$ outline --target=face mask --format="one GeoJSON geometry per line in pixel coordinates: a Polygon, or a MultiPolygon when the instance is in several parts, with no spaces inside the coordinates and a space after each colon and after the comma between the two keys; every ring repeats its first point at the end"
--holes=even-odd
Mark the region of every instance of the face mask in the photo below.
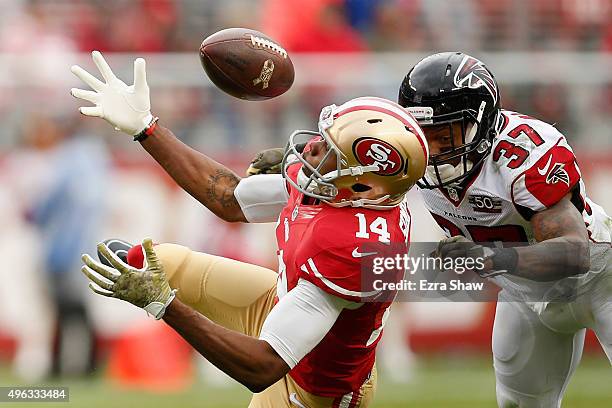
{"type": "Polygon", "coordinates": [[[310,193],[318,193],[318,183],[314,180],[311,179],[304,173],[303,166],[299,171],[297,175],[297,182],[299,186],[305,190],[310,193]]]}
{"type": "MultiPolygon", "coordinates": [[[[303,167],[298,171],[297,178],[297,182],[299,186],[307,192],[325,196],[331,199],[337,194],[337,189],[334,187],[319,183],[315,180],[310,181],[311,179],[303,172],[303,167]]],[[[336,171],[334,171],[323,175],[323,180],[331,180],[336,173],[336,171]]]]}
{"type": "MultiPolygon", "coordinates": [[[[450,180],[463,175],[464,172],[463,159],[466,163],[466,171],[470,171],[474,164],[469,160],[463,158],[460,163],[455,166],[448,164],[441,164],[437,166],[440,177],[440,181],[444,183],[450,180]]],[[[466,127],[465,138],[465,143],[470,143],[475,137],[478,127],[476,123],[468,123],[466,127]]],[[[435,167],[432,164],[426,167],[425,177],[431,184],[438,184],[435,167]]]]}

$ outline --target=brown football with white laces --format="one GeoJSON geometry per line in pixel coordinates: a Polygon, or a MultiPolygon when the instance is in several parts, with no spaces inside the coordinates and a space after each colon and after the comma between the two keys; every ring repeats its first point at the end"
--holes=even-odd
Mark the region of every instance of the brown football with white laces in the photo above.
{"type": "Polygon", "coordinates": [[[200,59],[203,67],[211,81],[220,89],[237,98],[248,100],[264,100],[279,96],[284,93],[292,86],[294,79],[294,68],[292,62],[284,48],[264,34],[255,30],[243,28],[228,28],[215,33],[205,39],[202,43],[200,49],[200,59]]]}

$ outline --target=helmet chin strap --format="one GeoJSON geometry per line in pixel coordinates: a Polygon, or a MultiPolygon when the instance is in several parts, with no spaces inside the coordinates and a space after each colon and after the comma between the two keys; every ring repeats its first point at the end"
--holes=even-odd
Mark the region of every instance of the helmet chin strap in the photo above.
{"type": "MultiPolygon", "coordinates": [[[[386,210],[392,206],[380,204],[389,199],[390,195],[385,195],[376,199],[369,199],[365,198],[344,200],[339,202],[334,202],[330,201],[337,195],[337,191],[336,187],[332,187],[319,183],[315,180],[305,174],[302,167],[298,172],[297,177],[297,183],[303,190],[306,193],[312,197],[318,198],[331,206],[340,208],[345,207],[361,207],[379,210],[386,210]]],[[[340,176],[362,174],[368,171],[375,171],[379,169],[377,165],[360,166],[360,168],[354,167],[340,171],[340,176]]],[[[333,179],[337,178],[337,171],[332,171],[322,176],[324,180],[333,179]]]]}
{"type": "MultiPolygon", "coordinates": [[[[332,185],[334,179],[345,176],[359,176],[369,172],[374,172],[379,170],[379,166],[374,164],[375,165],[361,166],[355,166],[339,170],[334,170],[323,175],[320,178],[321,183],[317,182],[316,178],[307,176],[304,172],[303,167],[298,171],[297,178],[297,182],[300,187],[308,193],[320,196],[328,196],[329,199],[333,199],[337,194],[337,188],[332,185]]],[[[386,195],[385,199],[389,197],[386,195]]]]}
{"type": "Polygon", "coordinates": [[[481,122],[486,106],[486,102],[482,101],[480,105],[476,120],[476,123],[468,123],[467,128],[465,139],[465,143],[471,143],[476,135],[478,130],[478,126],[481,122]]]}
{"type": "MultiPolygon", "coordinates": [[[[318,183],[315,178],[307,176],[304,172],[303,167],[298,171],[297,178],[297,183],[306,193],[310,193],[314,196],[329,196],[330,199],[334,197],[337,193],[337,190],[333,187],[328,186],[318,183]]],[[[331,173],[326,173],[324,177],[329,175],[331,173]]]]}
{"type": "Polygon", "coordinates": [[[364,198],[355,200],[349,200],[338,202],[328,202],[326,203],[334,207],[348,207],[348,206],[360,208],[361,207],[380,210],[385,210],[394,206],[385,205],[378,205],[389,199],[390,195],[385,195],[376,199],[368,199],[364,198]]]}
{"type": "Polygon", "coordinates": [[[465,138],[465,143],[469,143],[473,141],[475,136],[476,136],[478,128],[478,124],[476,123],[471,123],[471,122],[467,124],[467,130],[465,138]]]}

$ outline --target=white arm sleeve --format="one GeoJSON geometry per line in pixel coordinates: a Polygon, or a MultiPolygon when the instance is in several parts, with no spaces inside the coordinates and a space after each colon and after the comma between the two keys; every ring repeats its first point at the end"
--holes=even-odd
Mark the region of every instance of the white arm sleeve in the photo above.
{"type": "Polygon", "coordinates": [[[287,203],[289,196],[284,178],[279,174],[257,175],[241,179],[234,191],[234,195],[240,206],[244,215],[248,222],[255,223],[273,222],[276,221],[281,211],[287,203]]]}
{"type": "Polygon", "coordinates": [[[334,324],[343,309],[353,303],[327,293],[308,281],[300,279],[296,287],[287,293],[272,310],[264,322],[259,339],[266,341],[291,368],[295,367],[301,359],[311,351],[324,337],[334,324]]]}

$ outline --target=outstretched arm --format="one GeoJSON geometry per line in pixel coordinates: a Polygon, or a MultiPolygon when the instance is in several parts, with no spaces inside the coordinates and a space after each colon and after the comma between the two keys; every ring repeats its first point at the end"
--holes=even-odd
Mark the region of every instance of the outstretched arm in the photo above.
{"type": "Polygon", "coordinates": [[[181,187],[218,216],[227,221],[247,221],[234,195],[234,190],[240,179],[229,169],[183,143],[174,136],[171,131],[157,124],[157,120],[151,113],[149,89],[146,79],[145,59],[139,58],[134,62],[134,84],[129,86],[115,76],[100,52],[94,50],[92,57],[105,82],[101,81],[77,65],[70,68],[73,73],[93,90],[72,88],[71,95],[92,103],[96,106],[80,107],[79,111],[86,116],[103,118],[116,129],[135,137],[151,155],[181,187]]]}
{"type": "Polygon", "coordinates": [[[97,294],[127,301],[145,310],[157,319],[162,318],[193,346],[201,354],[218,367],[254,392],[259,392],[275,382],[289,371],[289,367],[267,342],[221,327],[181,302],[175,296],[176,290],[171,289],[162,264],[154,251],[151,239],[145,239],[142,245],[144,264],[142,268],[137,268],[124,262],[103,243],[97,245],[98,252],[108,261],[108,266],[97,261],[88,255],[82,255],[84,264],[82,271],[90,281],[89,286],[97,294]]]}
{"type": "Polygon", "coordinates": [[[150,136],[141,142],[146,151],[152,156],[177,183],[183,189],[219,217],[230,222],[246,222],[246,219],[233,192],[241,179],[229,169],[221,164],[185,144],[175,137],[169,129],[157,125],[150,136]]]}
{"type": "Polygon", "coordinates": [[[342,311],[350,302],[328,294],[309,282],[300,280],[297,286],[282,298],[267,315],[259,339],[224,328],[183,303],[175,297],[176,290],[171,289],[162,264],[154,250],[151,239],[146,239],[142,245],[144,264],[140,269],[125,263],[103,243],[98,245],[98,251],[109,263],[105,264],[94,260],[88,255],[83,255],[84,266],[81,271],[90,279],[90,287],[94,292],[104,296],[122,299],[144,309],[158,319],[162,318],[201,354],[219,368],[254,392],[260,392],[276,382],[286,374],[325,337],[342,311]]]}

